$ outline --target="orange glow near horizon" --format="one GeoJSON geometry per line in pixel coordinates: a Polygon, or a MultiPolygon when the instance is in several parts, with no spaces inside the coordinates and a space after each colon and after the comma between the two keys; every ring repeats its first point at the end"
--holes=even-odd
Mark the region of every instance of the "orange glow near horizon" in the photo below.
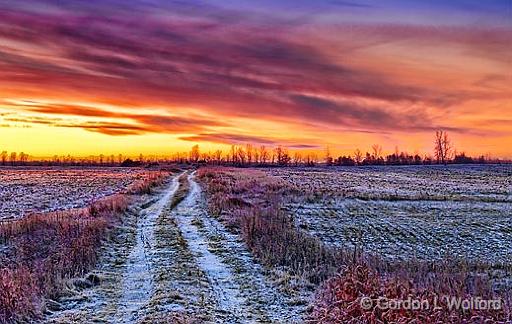
{"type": "MultiPolygon", "coordinates": [[[[163,9],[158,15],[141,10],[142,19],[114,7],[115,18],[109,19],[80,8],[5,6],[0,12],[0,151],[22,151],[38,157],[70,154],[76,156],[111,154],[168,156],[176,152],[184,152],[197,143],[204,152],[220,149],[227,153],[230,144],[279,145],[295,150],[322,152],[328,147],[333,155],[352,155],[355,149],[369,150],[374,143],[382,145],[385,153],[395,152],[395,147],[410,153],[431,154],[435,129],[446,129],[458,151],[474,156],[484,155],[512,159],[512,28],[509,22],[498,23],[478,12],[463,13],[486,23],[476,27],[463,20],[449,25],[433,26],[425,22],[414,24],[401,20],[399,13],[391,23],[385,12],[370,8],[368,21],[355,22],[344,12],[333,22],[333,13],[317,11],[301,24],[292,24],[286,15],[227,20],[220,18],[234,14],[223,6],[212,6],[178,16],[163,9]],[[83,19],[88,19],[89,28],[83,27],[83,19]],[[268,27],[280,31],[269,34],[268,27]]],[[[242,6],[235,12],[246,18],[256,13],[242,6]]],[[[447,9],[439,5],[440,14],[447,9]]]]}

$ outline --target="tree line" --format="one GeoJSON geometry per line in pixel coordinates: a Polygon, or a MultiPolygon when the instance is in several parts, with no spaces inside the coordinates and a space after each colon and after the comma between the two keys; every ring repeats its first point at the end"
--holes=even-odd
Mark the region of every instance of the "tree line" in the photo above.
{"type": "Polygon", "coordinates": [[[352,155],[332,156],[328,147],[322,155],[314,152],[291,151],[284,146],[270,147],[264,145],[256,146],[252,144],[239,145],[232,145],[228,151],[217,150],[213,152],[201,152],[199,145],[194,145],[189,152],[177,152],[168,157],[145,156],[141,154],[136,158],[132,157],[128,158],[121,154],[101,155],[77,158],[70,155],[60,156],[56,155],[48,159],[31,159],[29,154],[3,151],[0,155],[0,161],[2,166],[35,165],[57,166],[61,165],[82,166],[121,166],[125,167],[148,166],[161,163],[199,164],[238,166],[316,166],[320,165],[333,166],[397,165],[463,164],[480,163],[499,163],[507,161],[494,160],[487,156],[471,157],[462,152],[458,154],[446,131],[439,130],[435,134],[433,155],[410,154],[406,152],[399,152],[398,147],[393,154],[383,154],[383,149],[381,145],[376,144],[372,146],[370,151],[364,152],[359,149],[355,150],[352,155]]]}
{"type": "Polygon", "coordinates": [[[398,147],[393,154],[384,155],[382,146],[377,144],[372,145],[370,152],[363,152],[359,149],[355,150],[353,154],[334,157],[330,154],[329,148],[325,148],[324,155],[320,156],[316,153],[305,153],[298,151],[291,153],[287,148],[280,146],[269,148],[264,145],[257,147],[250,144],[242,145],[232,145],[228,153],[218,150],[213,153],[201,153],[198,145],[194,145],[189,153],[188,157],[182,155],[178,161],[182,162],[242,166],[314,166],[318,165],[337,166],[394,165],[414,165],[449,164],[496,163],[507,162],[484,156],[474,157],[467,156],[464,152],[458,153],[446,131],[440,130],[435,133],[433,156],[429,155],[409,154],[405,152],[399,152],[398,147]]]}

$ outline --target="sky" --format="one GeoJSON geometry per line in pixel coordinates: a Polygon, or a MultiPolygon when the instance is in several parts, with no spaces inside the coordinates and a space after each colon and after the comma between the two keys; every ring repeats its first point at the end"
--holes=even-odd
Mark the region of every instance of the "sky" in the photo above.
{"type": "Polygon", "coordinates": [[[440,129],[447,131],[458,151],[474,155],[489,154],[494,157],[512,158],[512,0],[500,1],[310,0],[213,0],[207,1],[131,0],[22,0],[12,1],[0,0],[0,151],[23,151],[35,156],[109,154],[145,154],[164,155],[187,150],[197,143],[203,151],[229,148],[230,143],[287,147],[291,150],[324,150],[327,146],[333,154],[351,154],[355,149],[368,150],[374,144],[381,144],[386,152],[399,150],[428,154],[432,152],[434,133],[440,129]]]}

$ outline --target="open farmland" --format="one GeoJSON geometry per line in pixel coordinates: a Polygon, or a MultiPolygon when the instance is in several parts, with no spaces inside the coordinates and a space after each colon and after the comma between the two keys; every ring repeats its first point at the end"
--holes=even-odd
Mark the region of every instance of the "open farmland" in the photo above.
{"type": "Polygon", "coordinates": [[[253,323],[257,322],[296,323],[342,323],[407,322],[413,321],[439,323],[450,317],[450,323],[510,321],[511,246],[510,215],[510,168],[486,165],[479,167],[284,168],[266,169],[210,167],[141,174],[137,171],[124,174],[135,179],[141,176],[145,185],[130,186],[124,193],[102,198],[84,208],[33,215],[0,224],[0,322],[15,323],[35,319],[47,323],[253,323]],[[411,298],[432,301],[442,296],[504,300],[504,308],[463,311],[451,309],[441,300],[439,310],[426,309],[405,313],[395,310],[380,313],[378,308],[363,308],[362,298],[411,298]]]}
{"type": "Polygon", "coordinates": [[[137,169],[109,168],[49,168],[45,169],[37,168],[9,168],[0,170],[0,219],[16,218],[35,212],[46,212],[84,207],[96,200],[125,190],[136,181],[142,179],[146,171],[137,169]]]}
{"type": "Polygon", "coordinates": [[[311,296],[312,313],[305,313],[305,317],[314,323],[435,322],[510,322],[512,229],[509,222],[511,209],[510,166],[423,166],[415,167],[298,168],[207,170],[202,173],[208,191],[210,211],[239,232],[259,261],[269,268],[271,277],[282,278],[283,274],[292,279],[294,291],[313,292],[311,296]],[[438,309],[427,308],[416,311],[391,310],[384,312],[374,303],[381,298],[403,300],[410,298],[434,303],[445,298],[438,309]],[[473,309],[467,312],[447,307],[446,298],[501,300],[503,306],[493,310],[473,309]],[[363,308],[364,297],[373,303],[363,308]]]}
{"type": "Polygon", "coordinates": [[[319,237],[327,244],[340,247],[356,247],[388,259],[412,259],[437,260],[453,256],[461,258],[494,263],[511,262],[512,250],[512,166],[468,166],[448,167],[430,166],[412,167],[381,167],[302,170],[294,169],[274,169],[266,173],[285,181],[294,193],[286,200],[285,209],[293,215],[301,228],[319,237]]]}

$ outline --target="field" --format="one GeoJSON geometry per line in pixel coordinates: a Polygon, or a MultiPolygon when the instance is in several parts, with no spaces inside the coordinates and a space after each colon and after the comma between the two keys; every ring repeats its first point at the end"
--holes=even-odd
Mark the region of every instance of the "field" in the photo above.
{"type": "Polygon", "coordinates": [[[1,177],[18,183],[18,192],[35,192],[27,204],[59,206],[57,213],[41,209],[37,215],[26,216],[0,226],[0,323],[22,322],[35,319],[47,323],[115,322],[136,323],[241,323],[268,322],[291,323],[324,323],[431,322],[470,323],[511,321],[512,231],[510,221],[512,201],[511,166],[452,166],[309,168],[237,168],[211,167],[174,169],[169,173],[114,169],[69,169],[47,172],[8,170],[1,177]],[[440,302],[441,308],[405,312],[398,310],[382,311],[375,306],[363,309],[362,298],[406,298],[411,297],[432,301],[442,297],[499,299],[505,303],[500,309],[465,310],[449,308],[445,302],[440,302]],[[38,195],[53,190],[47,183],[64,183],[72,188],[79,180],[88,190],[62,189],[73,194],[38,195]],[[61,182],[51,180],[52,176],[68,179],[61,182]],[[72,205],[77,196],[80,205],[72,205]]]}
{"type": "Polygon", "coordinates": [[[17,218],[35,212],[46,212],[84,207],[98,199],[125,190],[133,183],[143,178],[144,172],[140,170],[134,170],[117,168],[91,168],[87,169],[51,168],[46,169],[36,168],[0,168],[0,201],[1,205],[0,214],[0,219],[17,218]]]}
{"type": "Polygon", "coordinates": [[[286,203],[286,210],[294,215],[299,226],[312,234],[322,238],[325,243],[336,246],[360,247],[365,251],[390,259],[411,259],[438,260],[448,257],[457,257],[480,261],[512,264],[512,224],[509,219],[512,214],[512,168],[505,166],[427,167],[383,167],[308,170],[280,169],[268,171],[267,175],[285,180],[298,195],[286,203]]]}

